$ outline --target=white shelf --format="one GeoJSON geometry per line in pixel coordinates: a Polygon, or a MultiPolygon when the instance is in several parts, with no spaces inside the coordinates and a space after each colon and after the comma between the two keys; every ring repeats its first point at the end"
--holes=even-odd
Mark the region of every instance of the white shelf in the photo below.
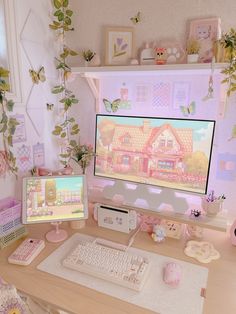
{"type": "MultiPolygon", "coordinates": [[[[161,212],[155,212],[156,216],[161,218],[163,219],[167,219],[171,220],[190,225],[195,225],[200,227],[217,231],[226,232],[227,230],[227,213],[225,212],[219,213],[218,215],[214,216],[202,216],[198,218],[195,218],[187,215],[187,214],[173,212],[163,211],[161,212]]],[[[143,210],[141,211],[146,214],[148,213],[143,210]]]]}
{"type": "MultiPolygon", "coordinates": [[[[178,222],[184,224],[196,226],[203,228],[209,229],[222,232],[227,232],[227,212],[223,211],[215,216],[202,216],[198,218],[193,217],[186,214],[185,213],[171,212],[167,210],[158,211],[150,210],[142,208],[125,205],[120,205],[119,203],[118,207],[127,209],[134,210],[147,216],[151,216],[158,217],[164,219],[178,222]]],[[[105,204],[109,206],[115,206],[116,204],[108,199],[104,200],[101,199],[96,201],[90,198],[90,203],[94,204],[98,202],[98,203],[105,204]]]]}
{"type": "MultiPolygon", "coordinates": [[[[87,77],[98,78],[108,76],[119,76],[124,74],[127,76],[140,75],[144,76],[145,75],[159,75],[168,74],[168,72],[173,72],[178,75],[189,74],[211,74],[211,63],[197,63],[195,64],[177,64],[155,65],[147,65],[111,66],[89,67],[71,67],[72,73],[87,77]]],[[[214,63],[214,73],[216,74],[221,72],[227,65],[226,63],[214,63]]]]}

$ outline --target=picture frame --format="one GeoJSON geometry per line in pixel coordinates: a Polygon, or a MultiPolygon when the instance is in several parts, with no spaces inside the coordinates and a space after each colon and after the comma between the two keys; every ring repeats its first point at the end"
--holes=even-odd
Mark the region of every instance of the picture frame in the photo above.
{"type": "Polygon", "coordinates": [[[125,65],[129,64],[131,59],[133,58],[134,46],[134,32],[132,27],[107,27],[105,30],[106,45],[105,56],[105,65],[125,65]]]}
{"type": "Polygon", "coordinates": [[[213,57],[214,57],[214,45],[215,41],[221,38],[221,22],[220,18],[216,17],[212,18],[202,19],[198,19],[190,21],[189,26],[189,35],[188,39],[195,40],[199,42],[200,46],[199,57],[198,62],[203,63],[207,63],[211,62],[213,57]]]}

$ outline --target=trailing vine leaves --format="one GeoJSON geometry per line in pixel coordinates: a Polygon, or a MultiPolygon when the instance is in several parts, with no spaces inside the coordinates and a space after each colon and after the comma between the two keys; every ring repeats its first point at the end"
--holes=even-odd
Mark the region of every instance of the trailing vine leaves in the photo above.
{"type": "Polygon", "coordinates": [[[221,72],[226,76],[222,83],[226,83],[228,84],[227,95],[230,96],[232,92],[236,92],[236,31],[232,27],[229,32],[223,35],[221,41],[220,39],[220,44],[225,48],[227,55],[228,60],[229,58],[229,65],[221,72]]]}
{"type": "MultiPolygon", "coordinates": [[[[56,69],[59,71],[61,79],[59,85],[54,86],[52,89],[52,93],[60,96],[59,102],[63,105],[64,117],[62,122],[56,125],[52,133],[56,136],[63,140],[67,141],[69,147],[70,145],[70,138],[79,133],[79,127],[74,118],[69,117],[69,110],[71,107],[79,102],[72,91],[68,89],[67,84],[67,79],[71,73],[71,69],[67,62],[67,58],[77,56],[78,54],[77,52],[69,48],[65,43],[65,33],[69,31],[73,31],[74,29],[72,26],[72,19],[73,11],[69,7],[69,0],[53,0],[54,12],[54,19],[49,26],[52,30],[56,31],[57,34],[62,40],[61,50],[59,56],[55,58],[56,64],[56,69]]],[[[61,163],[66,166],[70,158],[68,151],[67,149],[66,152],[60,153],[61,163]]]]}
{"type": "Polygon", "coordinates": [[[73,11],[69,9],[68,10],[69,0],[53,0],[53,4],[55,9],[54,16],[58,19],[51,22],[53,23],[49,25],[50,28],[54,30],[73,31],[74,29],[75,28],[71,27],[72,22],[71,18],[73,14],[73,11]]]}
{"type": "Polygon", "coordinates": [[[11,149],[13,146],[13,136],[15,132],[17,124],[19,124],[15,118],[8,116],[8,112],[13,112],[14,102],[6,98],[6,93],[11,88],[7,82],[9,75],[9,71],[1,67],[0,68],[0,132],[2,135],[3,144],[5,152],[6,160],[9,169],[13,174],[17,175],[16,159],[11,149]]]}
{"type": "Polygon", "coordinates": [[[222,83],[226,83],[228,84],[227,95],[228,96],[230,96],[232,92],[235,92],[236,90],[236,59],[235,59],[230,62],[229,66],[228,66],[221,72],[226,76],[222,81],[222,83]]]}

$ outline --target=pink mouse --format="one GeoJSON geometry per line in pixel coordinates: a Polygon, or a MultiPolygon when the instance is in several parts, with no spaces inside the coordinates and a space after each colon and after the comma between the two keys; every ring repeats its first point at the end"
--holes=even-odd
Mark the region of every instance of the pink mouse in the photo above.
{"type": "Polygon", "coordinates": [[[180,265],[173,262],[170,262],[166,264],[164,268],[163,277],[164,282],[172,287],[176,288],[179,284],[181,278],[182,270],[182,269],[180,265]]]}

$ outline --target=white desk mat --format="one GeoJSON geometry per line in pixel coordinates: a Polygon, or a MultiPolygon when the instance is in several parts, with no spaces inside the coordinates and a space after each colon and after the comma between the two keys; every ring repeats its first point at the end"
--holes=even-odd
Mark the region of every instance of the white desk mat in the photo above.
{"type": "Polygon", "coordinates": [[[90,288],[111,296],[153,311],[162,314],[201,314],[203,309],[203,303],[204,299],[200,296],[201,288],[206,288],[208,273],[208,269],[200,266],[163,256],[134,248],[130,248],[130,252],[135,252],[144,256],[150,259],[152,263],[149,276],[141,292],[137,292],[127,288],[72,270],[66,268],[61,265],[61,262],[77,244],[81,240],[88,238],[90,240],[95,238],[80,233],[76,233],[64,243],[42,262],[36,267],[40,270],[54,275],[90,288]],[[178,288],[172,288],[166,285],[162,279],[162,273],[164,265],[169,261],[174,261],[182,266],[182,277],[178,288]]]}

